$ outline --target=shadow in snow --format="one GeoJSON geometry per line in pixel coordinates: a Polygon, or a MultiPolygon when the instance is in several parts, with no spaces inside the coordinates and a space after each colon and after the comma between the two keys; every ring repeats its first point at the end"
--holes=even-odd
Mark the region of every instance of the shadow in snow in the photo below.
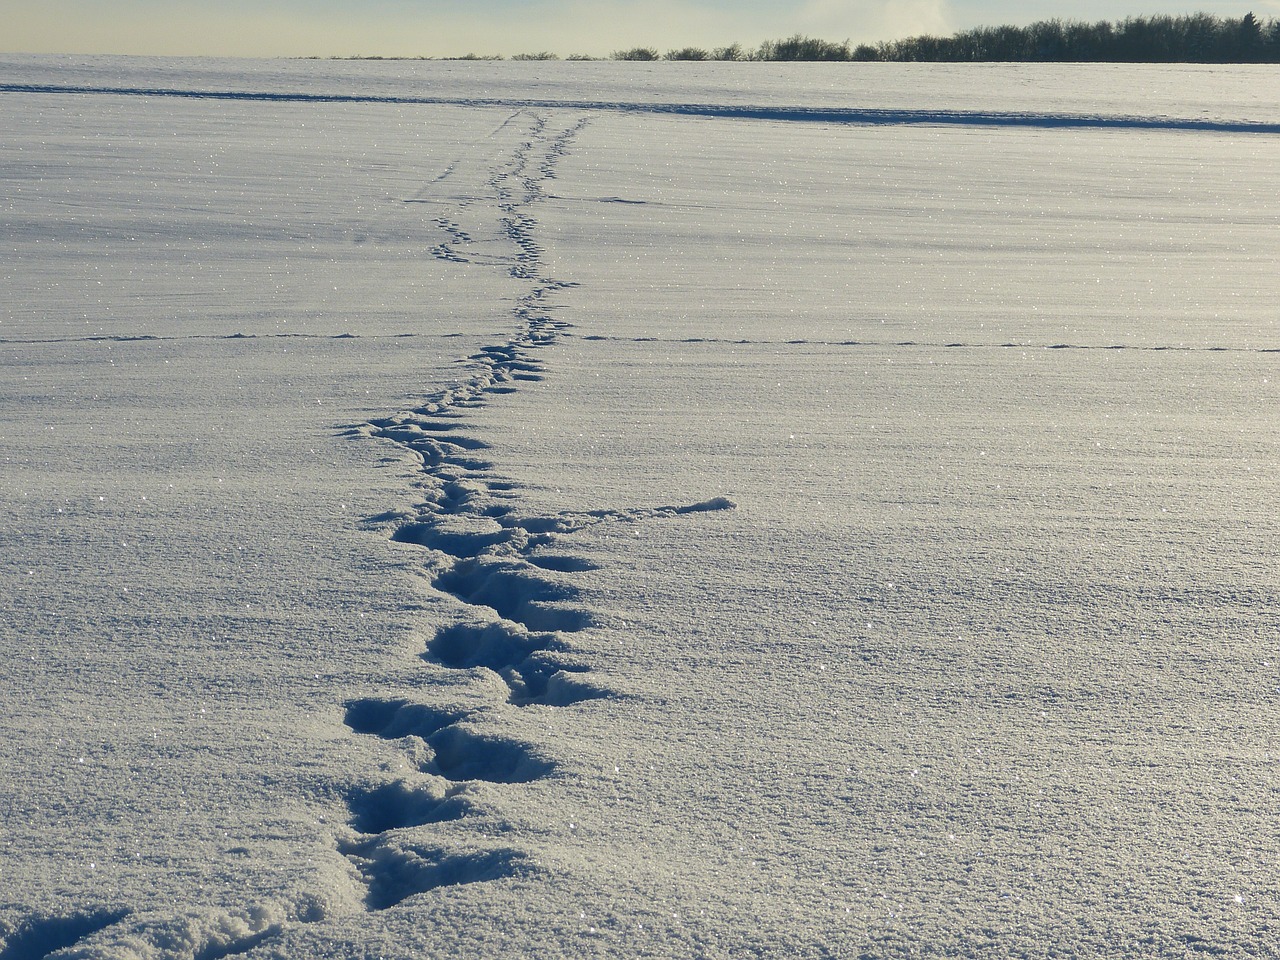
{"type": "Polygon", "coordinates": [[[1055,112],[860,108],[617,102],[586,100],[549,100],[514,98],[465,98],[239,91],[52,84],[0,83],[0,92],[48,94],[86,94],[268,102],[424,104],[472,107],[509,107],[702,117],[706,118],[856,125],[934,125],[991,127],[1076,128],[1154,130],[1275,135],[1280,134],[1280,123],[1159,116],[1132,116],[1055,112]]]}
{"type": "Polygon", "coordinates": [[[29,917],[20,923],[6,939],[0,951],[0,960],[41,960],[50,954],[71,946],[88,936],[116,923],[128,916],[128,911],[104,909],[65,916],[45,916],[29,917]]]}

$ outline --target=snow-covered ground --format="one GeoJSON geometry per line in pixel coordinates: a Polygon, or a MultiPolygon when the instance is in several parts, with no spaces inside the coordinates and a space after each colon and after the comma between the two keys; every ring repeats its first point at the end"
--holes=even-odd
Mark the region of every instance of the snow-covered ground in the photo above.
{"type": "Polygon", "coordinates": [[[1280,654],[1277,410],[1280,109],[1266,68],[174,61],[0,56],[0,701],[0,958],[989,956],[1272,955],[1280,938],[1277,736],[1280,654]]]}

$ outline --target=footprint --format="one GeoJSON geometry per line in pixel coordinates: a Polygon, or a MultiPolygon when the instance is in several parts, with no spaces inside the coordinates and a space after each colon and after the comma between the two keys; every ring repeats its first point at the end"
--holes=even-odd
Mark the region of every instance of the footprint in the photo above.
{"type": "Polygon", "coordinates": [[[588,672],[586,667],[565,665],[549,657],[546,652],[561,645],[553,633],[530,633],[511,621],[485,624],[462,623],[440,629],[429,645],[423,657],[453,669],[486,668],[499,674],[511,690],[508,702],[520,706],[535,704],[559,706],[611,696],[609,692],[581,679],[578,675],[588,672]]]}
{"type": "Polygon", "coordinates": [[[438,731],[459,721],[465,716],[464,712],[437,709],[403,699],[364,698],[346,702],[344,722],[356,733],[372,735],[387,739],[400,739],[407,736],[416,736],[425,740],[438,731]]]}
{"type": "Polygon", "coordinates": [[[456,421],[461,418],[446,419],[438,416],[430,420],[425,418],[416,421],[416,425],[423,431],[435,433],[447,433],[456,429],[459,425],[456,421]]]}
{"type": "Polygon", "coordinates": [[[554,634],[531,633],[512,624],[496,623],[481,624],[461,623],[440,629],[427,646],[427,655],[438,663],[454,669],[484,667],[499,672],[523,662],[533,651],[546,649],[555,641],[554,634]]]}
{"type": "Polygon", "coordinates": [[[432,438],[451,443],[471,449],[480,449],[488,446],[484,442],[453,433],[456,425],[446,424],[438,425],[429,421],[400,423],[380,429],[380,436],[405,445],[411,445],[416,442],[432,438]]]}
{"type": "Polygon", "coordinates": [[[408,543],[435,549],[460,559],[472,558],[498,544],[510,542],[516,536],[511,530],[492,523],[449,524],[438,520],[409,523],[398,528],[391,538],[395,542],[408,543]]]}
{"type": "Polygon", "coordinates": [[[542,569],[557,572],[569,573],[590,571],[600,569],[598,565],[585,559],[564,555],[542,555],[526,557],[527,562],[542,569]]]}
{"type": "Polygon", "coordinates": [[[50,954],[71,946],[79,941],[116,923],[128,916],[128,911],[103,909],[64,916],[34,916],[26,918],[7,934],[0,943],[0,960],[42,960],[50,954]]]}
{"type": "Polygon", "coordinates": [[[379,834],[390,830],[458,820],[469,813],[469,804],[460,794],[461,788],[453,788],[441,794],[424,785],[413,785],[399,780],[373,788],[358,788],[352,791],[347,802],[352,815],[351,822],[354,829],[363,834],[379,834]]]}
{"type": "Polygon", "coordinates": [[[703,501],[686,505],[662,508],[658,509],[676,515],[684,515],[693,513],[710,512],[736,509],[736,503],[726,497],[720,496],[703,501]]]}
{"type": "Polygon", "coordinates": [[[452,854],[440,849],[402,846],[385,836],[360,843],[343,845],[343,852],[356,866],[367,884],[366,907],[373,911],[387,910],[410,897],[442,887],[495,880],[530,872],[518,850],[503,849],[466,854],[452,854]]]}
{"type": "Polygon", "coordinates": [[[553,763],[535,754],[525,745],[518,742],[480,734],[461,726],[450,726],[439,731],[428,740],[435,753],[434,761],[425,768],[452,781],[482,780],[493,783],[527,783],[545,776],[555,768],[553,763]]]}
{"type": "Polygon", "coordinates": [[[557,605],[576,598],[578,593],[575,588],[536,576],[527,564],[504,560],[472,559],[462,561],[438,577],[434,586],[469,604],[489,607],[501,617],[521,624],[531,630],[572,632],[584,629],[590,622],[586,612],[557,605]]]}
{"type": "Polygon", "coordinates": [[[193,953],[192,960],[222,960],[226,957],[240,955],[249,951],[268,939],[281,933],[283,928],[279,926],[273,926],[252,935],[228,942],[211,942],[193,953]]]}
{"type": "Polygon", "coordinates": [[[582,675],[589,672],[587,668],[560,664],[537,652],[525,660],[501,673],[511,690],[510,703],[519,706],[538,704],[556,707],[562,707],[588,700],[608,698],[614,694],[582,679],[582,675]]]}
{"type": "Polygon", "coordinates": [[[454,479],[445,481],[442,485],[439,497],[435,502],[443,512],[454,514],[462,514],[468,512],[468,506],[475,500],[485,495],[485,487],[481,482],[468,479],[454,479]]]}
{"type": "Polygon", "coordinates": [[[490,470],[493,466],[492,462],[467,455],[484,446],[480,441],[454,442],[461,439],[450,435],[449,440],[441,440],[422,438],[406,442],[402,445],[417,453],[421,457],[425,468],[436,468],[446,464],[460,467],[467,470],[480,471],[490,470]]]}

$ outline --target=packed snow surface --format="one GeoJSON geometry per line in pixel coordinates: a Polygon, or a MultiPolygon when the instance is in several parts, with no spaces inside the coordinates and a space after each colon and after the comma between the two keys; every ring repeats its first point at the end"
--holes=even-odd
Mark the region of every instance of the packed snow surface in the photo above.
{"type": "Polygon", "coordinates": [[[1221,67],[187,61],[0,56],[0,513],[0,958],[838,957],[1274,955],[1280,935],[1278,377],[1280,100],[1267,68],[1221,67]]]}

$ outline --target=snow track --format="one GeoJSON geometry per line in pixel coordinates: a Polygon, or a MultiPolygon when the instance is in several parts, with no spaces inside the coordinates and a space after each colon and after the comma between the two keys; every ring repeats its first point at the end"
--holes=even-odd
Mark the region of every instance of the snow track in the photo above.
{"type": "MultiPolygon", "coordinates": [[[[733,507],[727,499],[633,511],[600,510],[531,517],[520,512],[519,482],[501,476],[483,454],[489,445],[469,432],[466,414],[547,375],[544,353],[569,331],[555,316],[555,293],[573,284],[546,274],[536,236],[536,205],[585,119],[557,127],[542,115],[529,120],[529,137],[487,177],[487,195],[457,199],[455,211],[433,218],[445,239],[431,251],[435,258],[482,269],[502,268],[530,287],[511,308],[516,331],[507,342],[484,347],[465,361],[473,373],[462,382],[436,392],[416,407],[354,429],[352,433],[395,443],[419,461],[424,501],[411,516],[398,517],[391,539],[427,548],[425,568],[434,589],[462,603],[466,619],[438,628],[422,656],[449,670],[497,673],[509,689],[508,703],[521,707],[559,708],[612,696],[608,690],[587,679],[588,668],[565,657],[565,636],[591,628],[591,618],[575,604],[579,591],[560,574],[591,568],[587,561],[565,554],[537,554],[566,534],[598,522],[667,517],[733,507]],[[507,249],[475,238],[497,232],[507,249]],[[482,233],[462,224],[489,221],[482,233]]],[[[348,800],[355,837],[339,843],[367,884],[366,907],[378,911],[437,887],[495,879],[533,870],[531,854],[501,846],[461,855],[403,840],[399,832],[477,815],[465,787],[475,781],[515,786],[554,775],[555,762],[526,743],[474,731],[468,724],[474,713],[400,699],[364,698],[346,703],[346,723],[355,733],[397,742],[419,767],[421,781],[398,780],[354,792],[348,800]]],[[[434,199],[424,192],[405,202],[430,203],[434,199]]]]}
{"type": "MultiPolygon", "coordinates": [[[[356,906],[375,914],[432,890],[539,873],[538,851],[485,831],[466,832],[467,822],[486,823],[492,818],[476,788],[511,790],[556,776],[558,762],[544,747],[494,732],[495,710],[473,704],[500,689],[494,708],[557,710],[614,698],[575,652],[569,638],[593,626],[571,577],[595,565],[559,548],[564,537],[594,524],[659,519],[733,508],[727,499],[629,510],[589,509],[538,516],[521,510],[520,481],[500,475],[471,419],[480,409],[548,376],[546,354],[570,329],[556,317],[556,294],[573,284],[547,274],[537,236],[536,207],[585,118],[556,123],[520,110],[505,119],[486,140],[520,131],[514,151],[499,156],[476,184],[476,156],[461,156],[414,195],[400,202],[421,205],[440,240],[424,254],[471,271],[502,271],[525,289],[503,309],[512,335],[457,360],[465,373],[406,410],[345,429],[352,439],[391,444],[417,465],[418,507],[370,518],[369,527],[424,552],[420,571],[432,590],[461,613],[451,622],[433,624],[419,657],[480,691],[464,708],[449,698],[451,686],[424,681],[413,699],[397,693],[354,696],[340,706],[350,736],[383,742],[408,762],[410,772],[376,773],[351,785],[334,784],[348,815],[332,841],[362,890],[356,897],[321,889],[288,902],[262,902],[236,911],[201,906],[177,913],[157,908],[88,910],[28,916],[0,933],[0,960],[109,956],[212,960],[264,947],[298,925],[328,921],[356,906]],[[455,826],[447,838],[432,833],[445,824],[455,826]]],[[[9,338],[15,346],[296,338],[303,340],[361,339],[362,335],[257,334],[9,338]]]]}

